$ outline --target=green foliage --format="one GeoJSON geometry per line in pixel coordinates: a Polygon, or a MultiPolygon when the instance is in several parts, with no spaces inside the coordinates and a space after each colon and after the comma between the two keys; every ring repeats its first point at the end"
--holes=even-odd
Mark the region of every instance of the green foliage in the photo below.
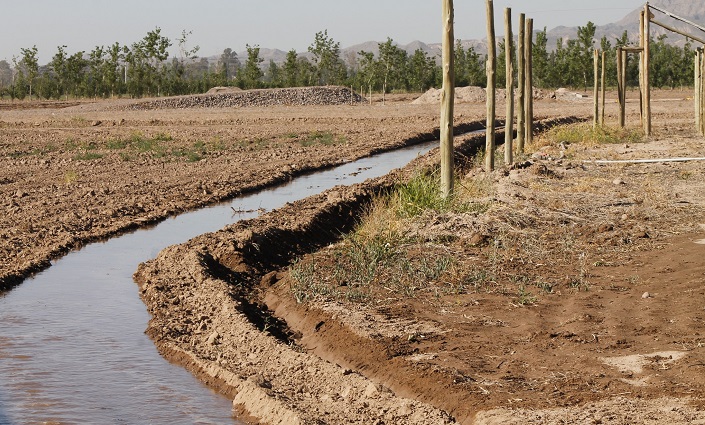
{"type": "MultiPolygon", "coordinates": [[[[0,60],[0,97],[8,96],[12,99],[23,99],[29,95],[48,99],[125,96],[135,97],[203,93],[215,86],[234,85],[245,88],[309,86],[323,84],[351,85],[363,92],[423,91],[441,84],[441,70],[436,58],[419,49],[409,55],[390,38],[378,44],[379,54],[361,51],[343,61],[339,44],[325,30],[317,33],[308,49],[312,54],[312,61],[292,50],[288,52],[284,63],[270,62],[264,70],[259,45],[247,46],[247,61],[242,67],[237,54],[230,48],[225,48],[216,64],[211,64],[207,58],[197,58],[198,46],[188,47],[190,32],[184,31],[177,38],[179,57],[169,58],[168,49],[174,43],[156,27],[137,42],[126,45],[97,46],[89,51],[69,52],[66,46],[59,46],[48,65],[39,67],[37,47],[25,48],[10,63],[0,60]]],[[[606,53],[607,86],[616,86],[616,48],[630,45],[627,32],[612,40],[605,37],[595,41],[596,26],[589,21],[585,26],[579,27],[577,38],[558,41],[555,47],[549,52],[546,29],[537,33],[533,46],[534,82],[537,87],[574,87],[584,89],[592,86],[593,72],[593,48],[598,47],[606,53]]],[[[678,47],[668,44],[665,35],[652,41],[652,84],[656,87],[678,87],[692,84],[693,46],[678,47]]],[[[485,60],[471,47],[466,47],[458,40],[454,48],[456,86],[486,86],[485,60]]],[[[629,54],[627,66],[627,79],[630,86],[638,85],[638,57],[629,54]]],[[[503,84],[505,55],[500,42],[497,76],[499,85],[503,84]]]]}
{"type": "Polygon", "coordinates": [[[485,59],[481,59],[478,53],[477,54],[472,46],[466,50],[462,45],[461,41],[457,40],[454,51],[456,83],[456,86],[478,86],[485,87],[487,83],[485,68],[485,59]]]}
{"type": "Polygon", "coordinates": [[[258,45],[252,46],[246,45],[248,56],[244,69],[241,67],[238,71],[238,81],[240,86],[247,89],[260,88],[262,87],[261,79],[264,74],[260,67],[260,63],[264,60],[259,56],[260,48],[258,45]]]}
{"type": "Polygon", "coordinates": [[[314,62],[317,74],[317,84],[322,85],[330,85],[328,84],[338,85],[343,83],[346,77],[346,67],[340,57],[340,43],[335,41],[327,35],[329,31],[325,30],[315,34],[314,42],[309,46],[308,51],[313,54],[314,62]]]}

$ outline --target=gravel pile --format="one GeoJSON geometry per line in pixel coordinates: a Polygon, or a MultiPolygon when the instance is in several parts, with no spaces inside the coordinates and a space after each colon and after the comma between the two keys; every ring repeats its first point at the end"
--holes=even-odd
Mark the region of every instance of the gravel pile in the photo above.
{"type": "Polygon", "coordinates": [[[125,109],[134,110],[205,108],[259,107],[274,106],[336,105],[361,103],[366,100],[356,93],[352,92],[349,88],[336,86],[321,87],[290,88],[282,89],[267,89],[176,97],[166,98],[131,104],[125,109]]]}

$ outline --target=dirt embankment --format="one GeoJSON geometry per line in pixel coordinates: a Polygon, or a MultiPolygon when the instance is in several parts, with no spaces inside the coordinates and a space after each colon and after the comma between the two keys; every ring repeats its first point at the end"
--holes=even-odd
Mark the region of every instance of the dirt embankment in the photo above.
{"type": "Polygon", "coordinates": [[[347,303],[323,298],[299,305],[291,292],[295,278],[280,269],[301,253],[318,251],[309,259],[322,271],[335,260],[323,246],[351,228],[350,215],[356,216],[375,194],[406,178],[400,173],[351,188],[339,188],[168,250],[136,272],[143,299],[154,316],[148,331],[165,355],[181,362],[217,388],[235,395],[234,404],[266,423],[480,423],[558,423],[562,421],[688,423],[705,420],[701,410],[704,379],[691,371],[702,367],[705,324],[702,318],[702,247],[692,243],[699,233],[699,222],[682,222],[705,203],[698,193],[705,179],[698,165],[598,166],[564,158],[633,157],[662,154],[695,155],[702,146],[692,146],[689,139],[675,138],[664,148],[658,143],[590,148],[546,146],[528,168],[494,174],[494,203],[483,219],[465,215],[430,217],[426,227],[412,230],[433,239],[454,241],[447,248],[461,261],[497,274],[485,283],[472,280],[450,292],[433,283],[410,298],[381,288],[371,297],[379,303],[347,303]]]}

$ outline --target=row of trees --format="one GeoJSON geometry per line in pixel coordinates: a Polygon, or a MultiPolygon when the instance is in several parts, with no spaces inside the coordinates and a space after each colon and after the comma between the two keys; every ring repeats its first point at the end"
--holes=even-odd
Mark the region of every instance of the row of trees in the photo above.
{"type": "MultiPolygon", "coordinates": [[[[364,92],[423,91],[441,84],[441,70],[436,58],[419,49],[410,54],[396,45],[391,38],[378,45],[379,53],[360,51],[343,59],[339,43],[332,39],[327,31],[317,32],[306,56],[300,55],[294,50],[289,51],[283,63],[263,63],[258,45],[248,46],[244,64],[232,49],[226,48],[216,63],[198,57],[199,46],[188,48],[189,33],[184,31],[177,40],[179,57],[169,57],[168,50],[174,43],[157,28],[138,41],[129,45],[98,46],[90,52],[81,51],[69,54],[66,46],[59,46],[50,63],[40,67],[37,47],[22,49],[19,57],[14,57],[11,64],[0,60],[0,97],[22,98],[36,96],[47,99],[126,96],[135,97],[202,93],[213,87],[231,85],[243,88],[288,87],[332,84],[353,86],[364,92]]],[[[607,85],[616,85],[616,47],[629,45],[627,32],[613,42],[604,37],[596,44],[595,39],[596,26],[589,21],[585,27],[579,27],[577,37],[566,41],[559,39],[554,49],[549,50],[546,29],[537,33],[533,46],[535,86],[540,87],[563,87],[586,88],[593,84],[593,49],[597,47],[607,53],[607,85]]],[[[693,51],[689,43],[681,48],[666,43],[666,36],[660,36],[652,45],[652,84],[656,87],[674,87],[692,84],[693,51]]],[[[456,86],[486,86],[485,57],[471,47],[465,49],[459,40],[455,47],[456,86]]],[[[638,77],[638,58],[631,57],[627,67],[630,84],[636,85],[638,77]]],[[[498,62],[498,84],[504,84],[504,42],[500,42],[498,62]]]]}

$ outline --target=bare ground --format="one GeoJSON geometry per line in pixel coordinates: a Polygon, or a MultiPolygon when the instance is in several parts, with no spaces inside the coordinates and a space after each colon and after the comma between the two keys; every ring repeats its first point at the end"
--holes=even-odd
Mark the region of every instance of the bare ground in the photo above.
{"type": "MultiPolygon", "coordinates": [[[[457,213],[427,214],[406,229],[421,243],[403,247],[405,255],[432,259],[441,251],[455,258],[455,268],[409,293],[371,284],[368,294],[375,302],[356,302],[320,297],[298,304],[291,291],[295,283],[287,265],[300,256],[322,268],[333,265],[336,235],[350,230],[376,194],[411,176],[411,169],[350,188],[340,188],[168,249],[136,272],[142,297],[154,317],[147,330],[163,354],[187,367],[208,383],[233,397],[235,406],[263,423],[684,423],[703,423],[705,302],[704,234],[702,163],[599,165],[583,160],[705,155],[705,145],[691,129],[691,107],[684,92],[661,92],[655,105],[657,134],[648,142],[606,145],[536,146],[541,153],[525,168],[487,173],[470,170],[466,181],[480,181],[489,189],[485,214],[457,213]]],[[[9,112],[0,123],[4,169],[0,186],[6,203],[2,231],[4,283],[9,284],[71,246],[283,179],[296,172],[428,137],[437,125],[436,106],[411,106],[404,100],[384,106],[249,109],[201,111],[104,112],[94,106],[9,112]],[[168,147],[170,153],[139,150],[138,139],[112,152],[109,141],[128,139],[137,132],[168,147]],[[302,145],[303,137],[317,131],[345,138],[345,143],[302,145]],[[212,144],[195,164],[173,150],[189,151],[197,139],[212,144]],[[90,160],[75,158],[94,149],[105,156],[90,160]]],[[[547,100],[536,104],[540,118],[586,113],[591,105],[547,100]]],[[[457,122],[468,123],[480,118],[484,105],[459,105],[457,122]]],[[[415,167],[436,162],[431,155],[415,167]]],[[[639,120],[631,103],[630,122],[639,120]]]]}

